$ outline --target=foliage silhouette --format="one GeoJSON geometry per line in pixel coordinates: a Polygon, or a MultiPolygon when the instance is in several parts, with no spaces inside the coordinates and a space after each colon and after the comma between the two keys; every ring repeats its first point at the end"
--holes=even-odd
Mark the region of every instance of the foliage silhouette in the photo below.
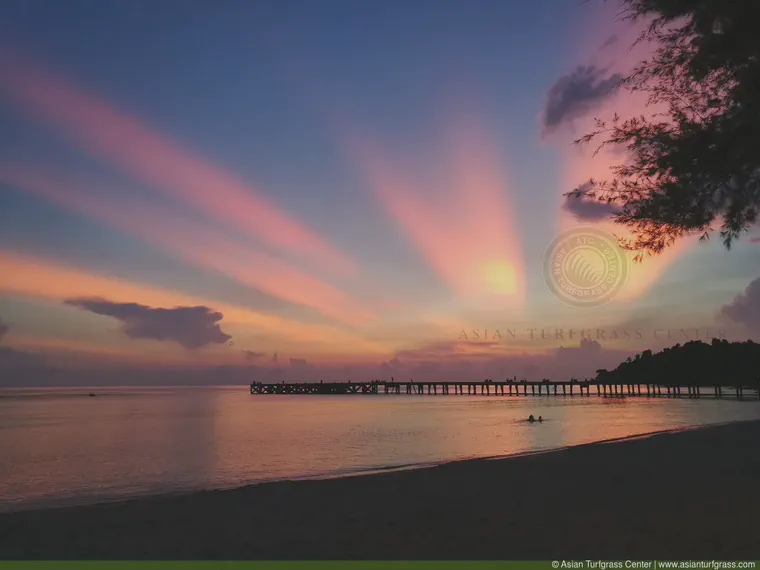
{"type": "Polygon", "coordinates": [[[642,61],[618,86],[632,92],[646,92],[649,105],[663,105],[665,112],[623,120],[616,114],[611,123],[598,121],[595,131],[577,140],[577,144],[603,138],[598,150],[608,145],[627,148],[627,162],[612,167],[612,180],[599,182],[592,179],[566,195],[619,205],[620,209],[611,219],[631,230],[634,238],[620,240],[622,248],[640,252],[635,258],[640,262],[644,253],[656,254],[688,234],[701,234],[701,240],[708,240],[714,221],[722,221],[720,234],[726,249],[755,223],[760,195],[760,38],[756,24],[760,21],[760,3],[755,0],[623,0],[623,19],[652,21],[637,41],[652,42],[656,48],[653,57],[642,61]]]}
{"type": "Polygon", "coordinates": [[[710,344],[699,341],[691,341],[682,345],[678,344],[655,354],[650,350],[646,350],[632,358],[627,359],[611,371],[603,369],[597,370],[596,383],[627,384],[641,384],[652,383],[664,386],[718,386],[735,387],[739,386],[757,388],[760,383],[760,345],[750,340],[743,342],[729,342],[724,339],[713,339],[710,344]]]}

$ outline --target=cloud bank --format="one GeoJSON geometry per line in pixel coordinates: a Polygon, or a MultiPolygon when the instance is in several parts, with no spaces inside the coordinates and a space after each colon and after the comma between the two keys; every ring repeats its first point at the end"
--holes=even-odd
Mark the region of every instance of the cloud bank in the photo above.
{"type": "Polygon", "coordinates": [[[100,298],[66,299],[65,304],[100,315],[110,316],[120,321],[124,332],[129,338],[175,341],[188,350],[194,350],[210,344],[224,344],[232,338],[222,331],[218,322],[223,318],[223,314],[204,306],[165,308],[154,308],[135,303],[116,303],[100,298]]]}
{"type": "Polygon", "coordinates": [[[720,311],[721,316],[733,322],[744,325],[749,330],[756,334],[760,334],[760,277],[751,282],[746,288],[744,292],[736,296],[732,302],[722,307],[720,311]]]}
{"type": "Polygon", "coordinates": [[[383,362],[355,364],[313,364],[303,358],[289,358],[286,362],[216,366],[158,366],[144,367],[127,365],[109,366],[105,375],[102,367],[79,369],[49,365],[43,355],[0,347],[0,386],[87,386],[107,384],[112,385],[243,385],[256,381],[265,383],[334,381],[402,380],[434,381],[444,379],[452,381],[480,380],[485,378],[500,379],[514,376],[538,381],[545,377],[558,380],[593,377],[598,368],[613,368],[635,351],[606,348],[592,339],[584,339],[578,345],[551,349],[535,354],[521,353],[501,355],[486,351],[479,354],[457,353],[464,348],[472,348],[473,342],[437,343],[411,350],[383,362]]]}
{"type": "Polygon", "coordinates": [[[242,349],[241,351],[244,355],[246,362],[249,362],[257,360],[264,356],[264,353],[258,352],[252,350],[248,350],[242,349]]]}

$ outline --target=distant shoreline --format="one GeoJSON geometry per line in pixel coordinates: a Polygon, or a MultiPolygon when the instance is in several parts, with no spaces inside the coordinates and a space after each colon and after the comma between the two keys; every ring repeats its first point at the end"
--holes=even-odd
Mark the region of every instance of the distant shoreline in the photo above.
{"type": "Polygon", "coordinates": [[[540,559],[597,557],[643,559],[756,559],[760,555],[757,480],[760,469],[760,421],[747,421],[653,433],[510,457],[510,462],[488,458],[449,462],[434,467],[388,471],[370,475],[265,483],[228,490],[142,498],[101,504],[0,514],[3,537],[0,543],[0,558],[95,559],[332,559],[355,558],[408,559],[540,559]]]}

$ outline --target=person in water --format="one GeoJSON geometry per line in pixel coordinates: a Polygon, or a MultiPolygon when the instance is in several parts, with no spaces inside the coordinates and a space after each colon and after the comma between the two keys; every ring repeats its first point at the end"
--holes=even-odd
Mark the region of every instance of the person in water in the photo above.
{"type": "Polygon", "coordinates": [[[532,422],[531,423],[536,421],[533,415],[530,415],[528,419],[528,422],[532,422]]]}
{"type": "Polygon", "coordinates": [[[543,422],[543,420],[542,416],[539,416],[538,421],[539,422],[543,422]]]}

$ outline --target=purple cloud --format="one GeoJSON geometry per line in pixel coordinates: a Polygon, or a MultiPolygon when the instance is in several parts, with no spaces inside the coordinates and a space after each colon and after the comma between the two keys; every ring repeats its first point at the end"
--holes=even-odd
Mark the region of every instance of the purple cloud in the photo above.
{"type": "Polygon", "coordinates": [[[606,77],[606,69],[599,69],[595,65],[589,66],[579,66],[570,73],[559,78],[550,88],[548,92],[542,115],[543,131],[545,135],[550,133],[566,122],[582,117],[598,106],[611,95],[622,79],[621,75],[616,73],[606,77]]]}
{"type": "Polygon", "coordinates": [[[223,344],[230,340],[231,336],[223,332],[218,323],[224,315],[205,306],[165,308],[154,308],[135,303],[116,303],[100,298],[66,299],[65,304],[101,315],[110,316],[122,322],[124,334],[133,339],[147,339],[175,341],[187,349],[192,350],[211,344],[223,344]]]}
{"type": "Polygon", "coordinates": [[[733,322],[741,324],[754,333],[760,334],[760,277],[750,283],[746,288],[744,292],[736,296],[732,302],[722,307],[720,311],[720,315],[733,322]]]}
{"type": "Polygon", "coordinates": [[[263,353],[257,352],[250,350],[241,350],[245,357],[245,360],[249,362],[252,361],[260,359],[265,354],[263,353]]]}
{"type": "Polygon", "coordinates": [[[600,49],[603,49],[612,45],[618,42],[619,38],[616,34],[612,34],[612,35],[608,37],[605,41],[600,47],[600,49]]]}
{"type": "MultiPolygon", "coordinates": [[[[358,381],[381,379],[432,381],[444,378],[450,380],[480,380],[484,378],[500,379],[516,376],[530,380],[540,380],[545,377],[557,380],[594,377],[598,368],[612,369],[627,357],[635,354],[634,350],[619,350],[602,346],[595,339],[581,339],[572,346],[558,347],[531,354],[525,352],[509,354],[487,353],[475,354],[459,353],[462,341],[450,341],[448,357],[445,342],[423,346],[417,351],[406,351],[407,358],[394,357],[384,362],[349,365],[316,365],[299,358],[289,359],[289,366],[279,366],[275,363],[246,364],[221,366],[198,366],[194,364],[170,370],[162,367],[152,368],[126,366],[108,369],[107,382],[113,385],[218,385],[247,384],[253,381],[277,383],[281,382],[358,381]]],[[[101,368],[71,370],[47,366],[40,355],[17,352],[6,348],[0,348],[0,385],[72,385],[87,386],[103,381],[104,376],[101,368]]]]}
{"type": "Polygon", "coordinates": [[[307,364],[307,360],[299,358],[290,358],[290,365],[298,367],[299,366],[306,366],[307,364]]]}
{"type": "MultiPolygon", "coordinates": [[[[562,205],[562,209],[570,213],[579,221],[597,221],[609,218],[620,211],[620,208],[614,204],[583,196],[578,196],[568,195],[562,205]]],[[[578,191],[584,192],[590,189],[590,183],[585,183],[578,188],[578,191]]]]}

